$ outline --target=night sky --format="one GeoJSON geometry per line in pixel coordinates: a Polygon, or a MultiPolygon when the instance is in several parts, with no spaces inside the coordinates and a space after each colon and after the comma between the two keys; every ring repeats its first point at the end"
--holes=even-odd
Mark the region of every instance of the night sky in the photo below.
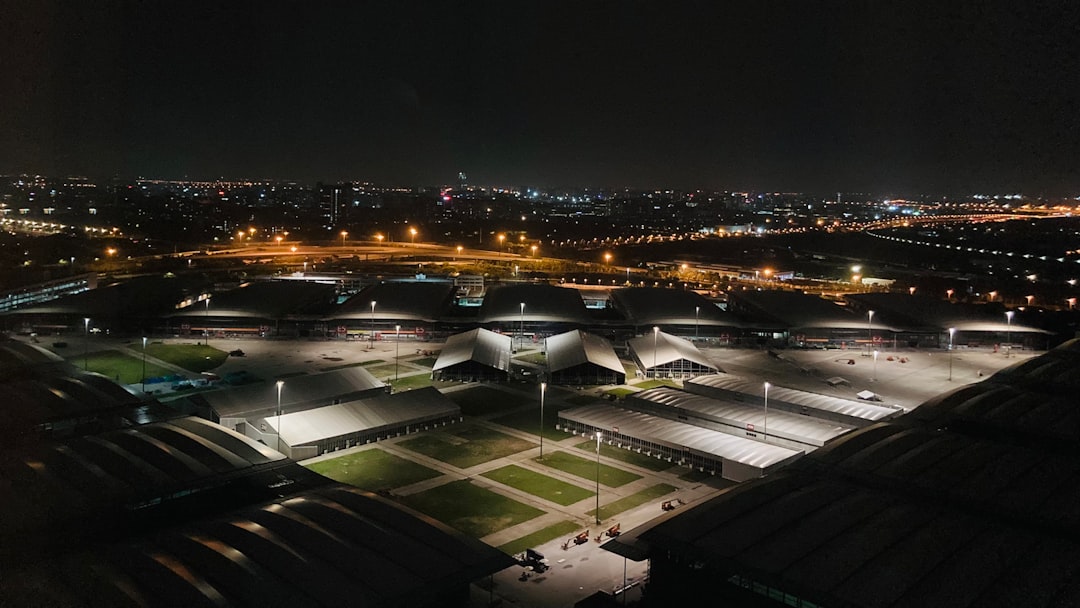
{"type": "Polygon", "coordinates": [[[454,183],[460,170],[478,184],[757,189],[822,192],[932,193],[1018,192],[1080,195],[1080,2],[644,2],[295,2],[135,2],[7,0],[0,25],[0,172],[177,178],[243,177],[313,180],[361,179],[404,185],[454,183]]]}

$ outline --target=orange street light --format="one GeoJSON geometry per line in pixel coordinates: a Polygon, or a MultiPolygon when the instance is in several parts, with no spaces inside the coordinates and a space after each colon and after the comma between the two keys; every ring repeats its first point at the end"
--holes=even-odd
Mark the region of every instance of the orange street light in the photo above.
{"type": "Polygon", "coordinates": [[[346,243],[346,239],[348,235],[348,232],[343,230],[344,231],[341,231],[340,235],[342,239],[342,243],[343,247],[344,247],[346,243]]]}
{"type": "Polygon", "coordinates": [[[533,256],[535,258],[538,247],[537,245],[532,245],[531,247],[531,251],[533,256]]]}
{"type": "Polygon", "coordinates": [[[417,231],[415,228],[410,228],[410,236],[411,244],[414,244],[417,231]]]}
{"type": "Polygon", "coordinates": [[[381,244],[384,238],[385,238],[384,235],[380,234],[378,234],[374,236],[380,244],[381,244]]]}
{"type": "Polygon", "coordinates": [[[605,253],[604,255],[604,259],[606,264],[609,264],[613,256],[609,253],[605,253]]]}

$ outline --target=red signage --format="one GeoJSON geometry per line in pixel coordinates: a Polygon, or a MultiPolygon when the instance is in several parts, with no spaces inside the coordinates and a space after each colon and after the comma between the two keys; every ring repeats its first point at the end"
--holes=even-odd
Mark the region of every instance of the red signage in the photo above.
{"type": "Polygon", "coordinates": [[[750,423],[749,422],[746,426],[748,431],[753,431],[756,429],[755,428],[754,424],[750,423]]]}

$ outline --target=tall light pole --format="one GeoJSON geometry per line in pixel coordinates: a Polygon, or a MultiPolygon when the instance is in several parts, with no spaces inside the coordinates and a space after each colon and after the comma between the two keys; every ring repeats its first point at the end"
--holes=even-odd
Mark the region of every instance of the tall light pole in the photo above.
{"type": "Polygon", "coordinates": [[[282,389],[285,384],[283,380],[279,380],[276,382],[277,394],[277,450],[281,452],[281,437],[280,439],[281,429],[280,420],[282,415],[281,400],[282,389]]]}
{"type": "Polygon", "coordinates": [[[542,460],[543,456],[543,439],[544,417],[544,405],[547,382],[541,382],[540,386],[541,390],[540,409],[540,427],[539,431],[540,451],[539,459],[542,460]]]}
{"type": "Polygon", "coordinates": [[[519,345],[519,350],[523,349],[524,341],[524,325],[523,316],[525,307],[525,303],[521,301],[520,306],[520,322],[519,345]]]}
{"type": "Polygon", "coordinates": [[[146,355],[147,337],[143,336],[142,339],[142,382],[141,380],[142,388],[142,392],[146,393],[145,392],[146,365],[146,355]]]}
{"type": "Polygon", "coordinates": [[[699,320],[700,306],[695,306],[695,340],[699,339],[699,320]]]}
{"type": "Polygon", "coordinates": [[[395,383],[399,378],[399,366],[398,368],[399,361],[400,339],[400,332],[401,326],[396,324],[395,329],[396,333],[395,350],[395,383]]]}
{"type": "Polygon", "coordinates": [[[371,323],[370,342],[370,350],[374,348],[375,322],[374,312],[375,312],[376,301],[372,300],[370,304],[371,306],[371,314],[370,319],[371,323]]]}
{"type": "Polygon", "coordinates": [[[339,232],[342,239],[342,246],[345,247],[346,243],[346,239],[348,235],[348,232],[343,230],[343,231],[339,232]]]}
{"type": "Polygon", "coordinates": [[[84,371],[88,371],[88,363],[89,341],[89,335],[88,331],[90,320],[90,318],[84,318],[84,371]]]}
{"type": "Polygon", "coordinates": [[[653,365],[652,367],[654,380],[657,376],[657,357],[658,335],[659,330],[658,326],[653,326],[654,338],[654,349],[653,365]]]}
{"type": "Polygon", "coordinates": [[[953,340],[956,329],[953,327],[948,328],[949,338],[949,376],[948,380],[952,382],[952,362],[953,340]]]}
{"type": "Polygon", "coordinates": [[[873,368],[871,382],[876,381],[876,366],[878,358],[879,352],[878,350],[873,350],[873,368]]]}
{"type": "Polygon", "coordinates": [[[873,343],[872,336],[872,319],[874,314],[874,310],[868,310],[868,350],[873,343]]]}
{"type": "Polygon", "coordinates": [[[599,492],[600,486],[599,482],[600,474],[600,445],[602,437],[602,431],[597,430],[595,436],[596,434],[596,505],[595,518],[597,526],[601,523],[600,514],[600,503],[599,492]]]}
{"type": "Polygon", "coordinates": [[[768,392],[771,385],[769,382],[765,382],[763,386],[764,390],[764,417],[763,434],[763,438],[766,443],[768,442],[767,425],[768,399],[768,392]]]}
{"type": "Polygon", "coordinates": [[[415,237],[418,231],[414,228],[410,228],[410,244],[414,244],[415,242],[415,237]]]}
{"type": "Polygon", "coordinates": [[[1006,356],[1007,358],[1011,349],[1011,321],[1014,315],[1015,315],[1015,311],[1007,311],[1005,314],[1007,318],[1007,329],[1006,352],[1006,356]]]}
{"type": "Polygon", "coordinates": [[[630,269],[628,266],[626,269],[627,280],[627,284],[631,283],[630,282],[630,269]]]}
{"type": "Polygon", "coordinates": [[[209,310],[210,296],[208,295],[204,301],[205,303],[205,312],[204,323],[205,327],[204,334],[204,344],[208,347],[209,333],[210,333],[209,326],[209,310]]]}

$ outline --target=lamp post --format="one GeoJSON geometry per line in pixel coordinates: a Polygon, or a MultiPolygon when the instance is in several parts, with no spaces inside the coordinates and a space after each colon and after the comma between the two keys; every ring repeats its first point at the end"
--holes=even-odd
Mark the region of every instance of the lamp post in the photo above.
{"type": "Polygon", "coordinates": [[[543,456],[543,439],[544,417],[543,413],[544,411],[544,405],[547,382],[541,382],[540,387],[541,391],[540,408],[540,427],[539,431],[540,451],[539,460],[542,460],[543,456]]]}
{"type": "Polygon", "coordinates": [[[209,326],[209,309],[210,297],[209,295],[204,299],[205,305],[205,314],[204,323],[205,327],[204,332],[204,344],[208,347],[209,333],[210,333],[209,326]]]}
{"type": "Polygon", "coordinates": [[[141,383],[142,385],[142,390],[145,394],[146,363],[146,353],[147,337],[143,336],[142,339],[142,379],[141,383]]]}
{"type": "Polygon", "coordinates": [[[523,348],[524,341],[523,339],[524,333],[523,316],[525,307],[525,303],[521,301],[520,306],[520,321],[519,344],[519,350],[523,348]]]}
{"type": "Polygon", "coordinates": [[[626,269],[627,280],[627,284],[631,283],[630,282],[630,269],[628,266],[626,269]]]}
{"type": "Polygon", "coordinates": [[[601,523],[600,514],[600,503],[599,492],[600,486],[599,482],[600,474],[600,445],[602,437],[602,431],[597,430],[596,433],[596,505],[595,518],[597,526],[601,523]]]}
{"type": "Polygon", "coordinates": [[[878,358],[879,351],[875,350],[873,352],[873,363],[872,376],[871,380],[872,382],[876,381],[876,366],[878,358]]]}
{"type": "Polygon", "coordinates": [[[374,347],[375,323],[374,311],[375,312],[376,301],[372,300],[371,303],[371,313],[370,320],[371,324],[370,339],[370,348],[372,351],[374,347]]]}
{"type": "Polygon", "coordinates": [[[410,228],[410,244],[414,244],[415,242],[415,237],[418,231],[414,228],[410,228]]]}
{"type": "Polygon", "coordinates": [[[343,231],[339,232],[342,239],[342,246],[345,247],[346,243],[346,239],[348,235],[348,232],[343,230],[343,231]]]}
{"type": "Polygon", "coordinates": [[[700,306],[695,306],[695,342],[699,337],[699,320],[700,306]]]}
{"type": "Polygon", "coordinates": [[[282,415],[281,398],[282,391],[284,384],[284,380],[279,380],[276,382],[277,394],[277,450],[281,452],[281,437],[280,439],[281,429],[280,420],[282,415]]]}
{"type": "Polygon", "coordinates": [[[658,326],[653,326],[654,338],[654,349],[653,365],[652,367],[654,380],[657,376],[657,352],[658,334],[659,330],[658,326]]]}
{"type": "Polygon", "coordinates": [[[873,343],[872,336],[872,319],[874,314],[874,310],[868,310],[868,350],[873,343]]]}
{"type": "Polygon", "coordinates": [[[1015,311],[1007,311],[1005,314],[1007,318],[1007,330],[1006,351],[1005,356],[1008,357],[1011,349],[1011,321],[1014,315],[1015,315],[1015,311]]]}
{"type": "Polygon", "coordinates": [[[949,337],[949,375],[948,380],[952,382],[952,359],[953,343],[954,335],[956,330],[953,326],[948,329],[949,337]]]}
{"type": "Polygon", "coordinates": [[[771,385],[769,382],[765,382],[763,386],[764,388],[764,416],[763,435],[763,439],[766,443],[768,442],[767,427],[768,398],[768,392],[771,385]]]}
{"type": "Polygon", "coordinates": [[[88,360],[89,344],[88,331],[90,320],[90,318],[84,318],[84,371],[88,371],[88,360]]]}
{"type": "Polygon", "coordinates": [[[395,329],[396,333],[395,350],[395,383],[399,378],[399,366],[398,368],[399,361],[400,339],[400,332],[401,326],[396,324],[395,329]]]}

